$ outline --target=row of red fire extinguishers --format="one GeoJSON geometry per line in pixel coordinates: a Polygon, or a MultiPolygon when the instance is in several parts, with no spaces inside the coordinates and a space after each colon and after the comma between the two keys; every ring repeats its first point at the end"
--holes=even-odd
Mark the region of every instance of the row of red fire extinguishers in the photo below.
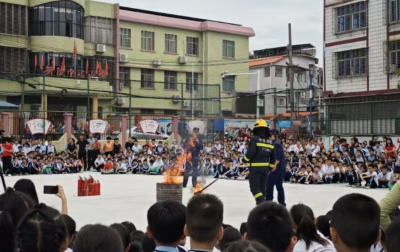
{"type": "Polygon", "coordinates": [[[89,179],[83,178],[79,176],[78,183],[78,191],[77,195],[80,196],[96,196],[101,194],[101,184],[97,179],[97,181],[91,176],[90,175],[89,179]]]}

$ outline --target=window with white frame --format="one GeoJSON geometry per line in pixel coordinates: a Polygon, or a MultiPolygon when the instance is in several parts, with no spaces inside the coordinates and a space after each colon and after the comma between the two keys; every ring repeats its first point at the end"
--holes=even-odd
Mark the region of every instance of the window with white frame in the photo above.
{"type": "Polygon", "coordinates": [[[337,55],[336,59],[337,61],[337,77],[348,77],[365,75],[367,71],[367,49],[364,48],[360,49],[338,52],[337,55]]]}
{"type": "Polygon", "coordinates": [[[120,46],[123,47],[127,48],[131,48],[131,29],[125,28],[120,28],[120,46]]]}
{"type": "Polygon", "coordinates": [[[400,0],[388,0],[390,1],[389,8],[389,21],[392,22],[399,22],[400,20],[400,0]]]}
{"type": "Polygon", "coordinates": [[[119,70],[119,75],[120,89],[121,91],[123,87],[129,87],[130,85],[130,68],[126,67],[120,67],[119,70]]]}
{"type": "Polygon", "coordinates": [[[197,91],[198,89],[198,73],[194,73],[192,76],[192,73],[186,73],[186,91],[191,91],[191,87],[193,91],[197,91]]]}
{"type": "Polygon", "coordinates": [[[154,70],[150,69],[141,69],[141,88],[154,88],[154,70]]]}
{"type": "Polygon", "coordinates": [[[191,55],[199,56],[199,39],[194,37],[187,37],[187,43],[186,54],[191,55]]]}
{"type": "Polygon", "coordinates": [[[396,40],[398,41],[390,41],[389,44],[390,62],[391,65],[395,65],[397,67],[395,68],[400,68],[400,40],[396,40]]]}
{"type": "Polygon", "coordinates": [[[351,4],[336,8],[337,16],[337,32],[340,33],[366,28],[367,26],[367,2],[359,2],[357,3],[351,4]]]}
{"type": "Polygon", "coordinates": [[[264,70],[264,77],[270,77],[270,76],[271,72],[270,74],[271,70],[270,72],[271,68],[270,66],[267,67],[265,67],[264,70]]]}
{"type": "Polygon", "coordinates": [[[141,31],[141,50],[150,51],[154,51],[154,32],[146,31],[141,31]]]}
{"type": "Polygon", "coordinates": [[[235,58],[235,42],[233,41],[223,40],[223,57],[226,58],[235,58]]]}
{"type": "Polygon", "coordinates": [[[177,72],[171,71],[165,71],[164,74],[164,89],[169,90],[176,90],[177,88],[177,72]]]}
{"type": "Polygon", "coordinates": [[[275,66],[275,77],[283,77],[283,67],[281,66],[275,66]]]}
{"type": "Polygon", "coordinates": [[[171,53],[176,54],[177,52],[177,35],[169,34],[165,34],[165,52],[167,53],[171,53]]]}
{"type": "Polygon", "coordinates": [[[235,89],[235,76],[226,76],[223,80],[223,92],[233,92],[235,89]]]}

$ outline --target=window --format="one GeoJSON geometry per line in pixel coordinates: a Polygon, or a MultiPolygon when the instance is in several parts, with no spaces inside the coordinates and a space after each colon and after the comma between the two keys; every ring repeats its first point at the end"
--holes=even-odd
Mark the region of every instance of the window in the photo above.
{"type": "Polygon", "coordinates": [[[278,101],[278,105],[282,106],[285,105],[285,99],[283,98],[279,98],[278,101]]]}
{"type": "Polygon", "coordinates": [[[176,90],[177,88],[177,72],[169,71],[165,71],[164,74],[165,74],[164,83],[164,89],[171,90],[176,90]]]}
{"type": "Polygon", "coordinates": [[[120,67],[119,70],[119,78],[120,85],[119,87],[121,91],[123,87],[130,87],[131,83],[130,82],[130,68],[126,67],[120,67]]]}
{"type": "Polygon", "coordinates": [[[389,44],[390,62],[391,65],[396,65],[396,68],[400,68],[400,40],[396,41],[390,41],[389,44]]]}
{"type": "Polygon", "coordinates": [[[19,35],[27,35],[28,14],[28,10],[26,6],[19,5],[7,3],[0,3],[0,33],[12,34],[19,35]]]}
{"type": "Polygon", "coordinates": [[[165,34],[165,52],[167,53],[171,53],[176,54],[177,52],[177,35],[167,34],[165,34]]]}
{"type": "Polygon", "coordinates": [[[283,67],[279,66],[275,66],[275,77],[283,77],[283,67]]]}
{"type": "Polygon", "coordinates": [[[226,58],[235,58],[235,42],[233,41],[223,40],[223,57],[226,58]]]}
{"type": "Polygon", "coordinates": [[[223,80],[223,92],[233,92],[235,89],[235,76],[226,76],[223,80]]]}
{"type": "Polygon", "coordinates": [[[198,56],[199,52],[198,38],[192,37],[187,37],[187,47],[186,54],[191,55],[193,55],[198,56]]]}
{"type": "Polygon", "coordinates": [[[186,73],[186,91],[191,91],[191,88],[193,88],[193,91],[197,91],[198,89],[198,73],[194,73],[192,76],[192,73],[186,73]]]}
{"type": "Polygon", "coordinates": [[[176,110],[164,110],[164,114],[167,115],[177,115],[178,113],[178,111],[176,110]]]}
{"type": "Polygon", "coordinates": [[[85,42],[89,43],[106,44],[111,45],[115,45],[114,32],[115,20],[107,18],[97,17],[90,16],[85,18],[85,42]]]}
{"type": "Polygon", "coordinates": [[[267,67],[265,67],[264,70],[264,77],[270,77],[271,72],[270,74],[271,67],[269,66],[267,67]]]}
{"type": "Polygon", "coordinates": [[[337,11],[337,32],[339,33],[366,28],[367,24],[367,2],[359,2],[353,4],[347,5],[337,8],[336,13],[337,11]]]}
{"type": "Polygon", "coordinates": [[[390,0],[389,13],[390,22],[396,22],[400,21],[400,0],[390,0]]]}
{"type": "MultiPolygon", "coordinates": [[[[141,114],[155,114],[155,110],[153,109],[141,109],[141,114]]],[[[138,132],[141,132],[139,130],[138,128],[138,132]]]]}
{"type": "Polygon", "coordinates": [[[364,49],[360,49],[340,52],[337,53],[337,62],[338,72],[337,76],[339,77],[343,77],[358,76],[366,74],[367,64],[367,49],[363,48],[364,49]]]}
{"type": "Polygon", "coordinates": [[[127,48],[131,48],[131,29],[124,28],[120,28],[120,46],[123,47],[127,48]]]}
{"type": "Polygon", "coordinates": [[[4,47],[0,46],[0,73],[14,73],[18,72],[27,71],[27,62],[28,64],[27,55],[27,50],[22,48],[8,47],[4,47]]]}
{"type": "Polygon", "coordinates": [[[55,2],[47,3],[30,8],[29,22],[30,26],[29,32],[31,36],[58,36],[71,37],[83,39],[84,19],[84,11],[83,7],[76,3],[71,1],[57,1],[55,2]]]}
{"type": "Polygon", "coordinates": [[[141,69],[141,88],[154,88],[154,70],[150,69],[141,69]]]}
{"type": "Polygon", "coordinates": [[[154,32],[146,31],[142,31],[141,34],[141,50],[150,51],[154,51],[154,32]]]}

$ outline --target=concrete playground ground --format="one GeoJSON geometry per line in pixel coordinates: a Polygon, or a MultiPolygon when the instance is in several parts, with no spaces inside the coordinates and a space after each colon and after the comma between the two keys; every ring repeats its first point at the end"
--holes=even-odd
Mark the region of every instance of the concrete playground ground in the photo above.
{"type": "MultiPolygon", "coordinates": [[[[91,175],[101,182],[101,196],[77,197],[77,186],[78,174],[50,175],[40,175],[5,177],[7,187],[13,187],[16,181],[22,178],[31,179],[35,184],[38,193],[39,201],[57,209],[61,211],[61,200],[54,195],[43,194],[43,185],[63,185],[67,198],[69,215],[76,220],[77,229],[87,224],[99,223],[109,225],[116,222],[129,221],[133,222],[139,230],[145,231],[147,221],[146,217],[148,208],[156,201],[156,183],[163,181],[163,176],[135,175],[104,175],[94,172],[85,172],[78,175],[87,177],[91,175]]],[[[323,215],[330,210],[337,199],[346,194],[353,193],[361,193],[370,196],[379,202],[388,192],[388,189],[358,189],[347,187],[343,184],[321,185],[308,185],[284,184],[288,210],[293,204],[302,203],[308,205],[313,209],[316,216],[323,215]]],[[[248,181],[219,180],[205,191],[216,195],[224,202],[224,222],[239,229],[241,223],[246,221],[248,214],[255,204],[249,189],[248,181]]],[[[191,189],[186,187],[183,191],[183,202],[185,205],[192,196],[191,189]]],[[[207,183],[211,182],[213,178],[207,178],[207,183]]]]}

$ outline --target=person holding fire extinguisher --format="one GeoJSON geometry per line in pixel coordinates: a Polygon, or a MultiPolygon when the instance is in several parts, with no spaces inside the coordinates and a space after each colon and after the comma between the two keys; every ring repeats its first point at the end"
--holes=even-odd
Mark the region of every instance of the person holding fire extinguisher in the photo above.
{"type": "Polygon", "coordinates": [[[248,165],[250,173],[249,174],[249,179],[250,189],[252,193],[257,205],[265,201],[266,191],[266,182],[269,171],[274,167],[276,156],[275,158],[275,153],[274,146],[271,140],[269,140],[270,136],[268,125],[264,119],[259,119],[254,125],[253,131],[254,135],[250,141],[248,149],[243,159],[248,165]]]}

